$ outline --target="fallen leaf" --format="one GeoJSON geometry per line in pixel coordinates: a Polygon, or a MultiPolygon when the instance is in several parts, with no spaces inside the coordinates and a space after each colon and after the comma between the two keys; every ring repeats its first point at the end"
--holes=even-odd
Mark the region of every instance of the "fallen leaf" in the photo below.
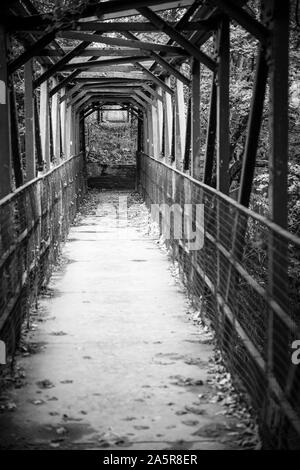
{"type": "Polygon", "coordinates": [[[45,403],[45,401],[40,399],[36,399],[38,400],[32,400],[31,403],[35,405],[40,405],[44,403],[45,403]]]}
{"type": "Polygon", "coordinates": [[[47,389],[55,387],[55,386],[49,379],[45,379],[37,382],[36,383],[39,387],[43,389],[47,389]]]}

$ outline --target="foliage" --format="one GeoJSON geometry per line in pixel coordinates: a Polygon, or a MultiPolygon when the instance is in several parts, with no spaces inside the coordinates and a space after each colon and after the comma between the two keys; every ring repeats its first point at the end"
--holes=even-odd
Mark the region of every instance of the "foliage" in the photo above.
{"type": "Polygon", "coordinates": [[[88,162],[93,162],[109,164],[135,164],[136,140],[136,127],[131,127],[130,124],[97,123],[96,119],[92,119],[87,122],[86,141],[88,148],[88,162]]]}

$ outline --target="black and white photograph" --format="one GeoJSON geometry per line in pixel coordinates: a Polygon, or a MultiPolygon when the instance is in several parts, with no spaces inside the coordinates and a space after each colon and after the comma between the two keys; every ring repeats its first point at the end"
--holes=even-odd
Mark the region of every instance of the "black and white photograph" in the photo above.
{"type": "Polygon", "coordinates": [[[238,455],[247,464],[247,455],[261,456],[264,451],[300,451],[300,0],[2,0],[0,7],[0,451],[9,458],[25,462],[60,463],[64,457],[90,468],[117,466],[132,468],[147,465],[200,466],[212,456],[238,455]]]}

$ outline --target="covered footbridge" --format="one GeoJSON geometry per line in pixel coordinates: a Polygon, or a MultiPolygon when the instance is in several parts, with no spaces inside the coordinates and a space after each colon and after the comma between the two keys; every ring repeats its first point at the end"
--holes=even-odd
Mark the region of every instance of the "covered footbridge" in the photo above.
{"type": "MultiPolygon", "coordinates": [[[[125,110],[137,124],[136,188],[149,208],[157,207],[156,216],[163,235],[169,230],[166,245],[178,263],[191,300],[215,332],[218,345],[237,386],[246,392],[257,415],[265,447],[300,448],[300,367],[292,359],[294,342],[299,339],[299,238],[288,230],[288,149],[289,11],[292,1],[261,0],[258,13],[251,8],[252,2],[241,0],[121,0],[75,2],[67,9],[60,7],[40,9],[30,0],[14,0],[1,6],[0,35],[0,305],[0,339],[6,347],[8,359],[13,356],[20,340],[22,326],[55,262],[61,242],[65,241],[77,211],[87,191],[86,176],[86,120],[94,111],[125,110]],[[243,28],[245,36],[256,40],[257,52],[254,62],[254,80],[246,99],[246,137],[239,169],[238,184],[232,185],[235,168],[232,164],[231,103],[231,27],[243,28]],[[269,100],[268,196],[269,200],[268,216],[260,213],[251,205],[265,98],[269,100]],[[166,208],[175,205],[180,211],[180,224],[175,227],[166,208]],[[188,224],[201,245],[195,248],[185,230],[188,224]],[[206,111],[201,98],[208,90],[206,111]],[[24,128],[20,128],[20,116],[23,112],[24,128]],[[174,228],[183,229],[180,237],[174,228]],[[19,98],[24,93],[23,106],[19,98]]],[[[141,310],[140,319],[147,325],[146,305],[139,304],[134,307],[141,310]]],[[[136,276],[141,276],[147,265],[140,263],[136,276]]],[[[101,252],[98,262],[99,270],[105,253],[101,252]]]]}

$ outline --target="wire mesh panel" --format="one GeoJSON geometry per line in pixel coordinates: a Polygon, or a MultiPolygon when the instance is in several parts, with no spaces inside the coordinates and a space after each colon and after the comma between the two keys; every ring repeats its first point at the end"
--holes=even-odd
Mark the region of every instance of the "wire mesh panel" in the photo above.
{"type": "Polygon", "coordinates": [[[0,201],[0,340],[5,341],[8,357],[12,357],[20,336],[21,326],[29,310],[41,287],[46,284],[57,256],[59,245],[65,238],[70,224],[75,216],[76,210],[85,188],[83,174],[83,156],[79,154],[66,161],[46,174],[21,187],[15,192],[0,201]]]}
{"type": "Polygon", "coordinates": [[[139,180],[141,191],[149,208],[154,204],[159,205],[160,229],[174,257],[179,263],[189,293],[195,303],[210,321],[215,331],[219,346],[238,385],[246,389],[258,414],[263,436],[268,446],[283,448],[299,448],[300,438],[300,367],[293,358],[295,341],[300,340],[300,281],[299,277],[300,255],[300,240],[266,219],[212,188],[199,182],[164,163],[141,153],[139,180]],[[182,236],[175,233],[176,227],[170,213],[175,211],[165,210],[165,205],[173,206],[177,204],[180,208],[180,212],[183,222],[182,236]],[[190,234],[197,234],[197,223],[200,243],[192,244],[190,234]],[[203,218],[196,217],[197,206],[203,207],[203,218]]]}

